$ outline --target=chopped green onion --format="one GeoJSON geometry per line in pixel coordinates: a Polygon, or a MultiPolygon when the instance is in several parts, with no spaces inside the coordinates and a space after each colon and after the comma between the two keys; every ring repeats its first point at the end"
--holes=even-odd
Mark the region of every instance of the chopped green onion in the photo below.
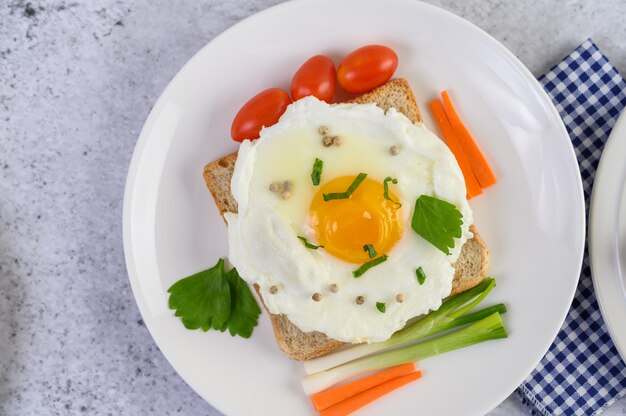
{"type": "Polygon", "coordinates": [[[317,250],[319,248],[324,248],[324,246],[322,245],[316,245],[309,243],[306,237],[301,236],[297,236],[297,238],[301,240],[304,244],[306,248],[317,250]]]}
{"type": "Polygon", "coordinates": [[[388,182],[392,182],[393,184],[397,184],[397,179],[388,176],[384,179],[383,183],[384,189],[383,195],[385,199],[390,201],[398,205],[398,207],[401,207],[401,203],[394,200],[389,196],[388,182]]]}
{"type": "Polygon", "coordinates": [[[426,277],[426,275],[421,266],[419,266],[416,270],[416,274],[418,283],[422,286],[425,281],[426,277]]]}
{"type": "Polygon", "coordinates": [[[381,313],[385,313],[386,309],[386,304],[382,302],[376,302],[376,307],[381,313]]]}
{"type": "Polygon", "coordinates": [[[371,268],[380,264],[384,262],[388,259],[388,255],[382,255],[382,256],[369,261],[360,266],[357,270],[353,271],[352,273],[355,278],[357,278],[361,276],[365,273],[371,268]]]}
{"type": "Polygon", "coordinates": [[[438,309],[409,324],[403,329],[395,333],[386,341],[379,343],[363,344],[331,353],[321,357],[305,361],[304,366],[307,374],[314,374],[340,365],[367,355],[392,348],[402,344],[412,342],[444,332],[454,328],[472,323],[484,318],[496,312],[503,314],[507,312],[504,304],[498,304],[473,313],[467,313],[481,301],[491,290],[495,285],[495,280],[491,278],[485,278],[482,282],[473,288],[446,299],[438,309]],[[458,315],[459,310],[463,313],[458,315]]]}
{"type": "Polygon", "coordinates": [[[316,158],[313,165],[311,176],[312,182],[314,186],[318,186],[320,183],[323,166],[323,161],[317,158],[316,158]]]}
{"type": "Polygon", "coordinates": [[[367,244],[363,246],[364,251],[366,251],[367,252],[370,259],[376,257],[377,253],[373,245],[371,244],[367,244]]]}
{"type": "Polygon", "coordinates": [[[345,192],[335,193],[323,194],[324,201],[339,199],[348,199],[366,177],[368,175],[365,173],[359,173],[355,178],[352,183],[345,192]]]}

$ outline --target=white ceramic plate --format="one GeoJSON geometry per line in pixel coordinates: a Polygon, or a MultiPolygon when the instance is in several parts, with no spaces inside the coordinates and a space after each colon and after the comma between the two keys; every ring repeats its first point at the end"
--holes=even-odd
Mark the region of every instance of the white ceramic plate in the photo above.
{"type": "Polygon", "coordinates": [[[605,321],[612,338],[622,358],[626,359],[626,276],[626,113],[623,113],[614,127],[604,149],[596,175],[593,189],[590,212],[590,257],[593,280],[597,298],[605,321]]]}
{"type": "Polygon", "coordinates": [[[393,47],[401,59],[396,76],[408,78],[426,117],[425,125],[434,128],[425,104],[442,89],[448,89],[499,178],[499,183],[471,202],[477,226],[491,249],[491,272],[499,284],[490,297],[490,303],[505,302],[510,310],[504,318],[511,337],[436,357],[420,363],[426,377],[368,406],[361,414],[388,414],[469,415],[486,413],[509,395],[536,366],[559,330],[571,302],[581,266],[584,237],[584,207],[580,177],[572,146],[555,108],[530,72],[504,47],[475,26],[441,9],[411,0],[373,1],[304,0],[287,3],[267,10],[236,25],[209,43],[184,66],[160,97],[141,132],[129,171],[124,205],[124,245],[130,279],[139,309],[159,348],[187,383],[209,402],[227,415],[269,414],[276,415],[302,415],[314,413],[299,384],[303,371],[301,364],[285,358],[277,349],[267,314],[263,314],[251,340],[232,338],[227,334],[186,330],[168,307],[166,289],[178,279],[213,265],[220,256],[227,256],[226,229],[202,180],[203,165],[237,148],[229,138],[230,123],[238,108],[254,94],[271,86],[288,87],[292,74],[309,56],[325,52],[336,59],[364,44],[381,43],[393,47]]]}

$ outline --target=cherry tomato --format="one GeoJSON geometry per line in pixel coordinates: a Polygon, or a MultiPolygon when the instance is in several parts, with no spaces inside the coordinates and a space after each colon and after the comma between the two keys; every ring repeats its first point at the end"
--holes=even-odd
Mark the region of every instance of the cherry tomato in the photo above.
{"type": "Polygon", "coordinates": [[[233,140],[240,142],[246,139],[255,139],[259,137],[259,133],[263,126],[267,127],[276,123],[284,112],[286,108],[292,101],[288,94],[283,90],[279,88],[270,88],[259,93],[242,106],[233,121],[231,128],[231,136],[233,140]]]}
{"type": "Polygon", "coordinates": [[[334,64],[332,60],[326,56],[322,55],[316,55],[305,62],[297,71],[294,75],[291,84],[291,97],[295,100],[311,95],[323,101],[329,102],[333,99],[336,88],[336,72],[334,64]]]}
{"type": "Polygon", "coordinates": [[[347,55],[340,64],[337,71],[339,84],[347,91],[353,93],[361,93],[369,91],[383,84],[390,79],[397,67],[398,63],[398,58],[395,52],[391,48],[381,45],[369,45],[360,48],[347,55]]]}

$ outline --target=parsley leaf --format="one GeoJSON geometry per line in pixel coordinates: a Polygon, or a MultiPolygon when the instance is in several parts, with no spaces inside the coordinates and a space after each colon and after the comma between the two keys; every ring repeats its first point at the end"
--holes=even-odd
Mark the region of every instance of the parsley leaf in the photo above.
{"type": "Polygon", "coordinates": [[[381,313],[385,313],[386,309],[386,304],[382,302],[376,302],[376,307],[381,313]]]}
{"type": "Polygon", "coordinates": [[[188,329],[201,329],[205,332],[212,329],[224,332],[227,328],[232,335],[239,335],[245,338],[249,337],[257,323],[260,309],[247,284],[239,276],[235,268],[226,273],[224,269],[224,260],[220,259],[214,267],[180,280],[174,284],[168,289],[169,296],[169,307],[175,311],[175,315],[181,318],[183,325],[188,329]]]}
{"type": "Polygon", "coordinates": [[[231,306],[230,317],[228,321],[228,327],[229,331],[232,336],[238,335],[244,338],[249,338],[258,321],[258,317],[261,311],[246,282],[242,280],[235,267],[225,274],[230,287],[231,299],[231,306]]]}
{"type": "Polygon", "coordinates": [[[196,329],[201,328],[207,332],[210,328],[221,330],[230,317],[231,301],[230,290],[228,282],[224,277],[224,262],[221,258],[214,267],[180,280],[167,290],[170,294],[169,307],[176,310],[175,315],[181,317],[184,326],[188,329],[196,329]]]}
{"type": "Polygon", "coordinates": [[[422,267],[420,265],[416,270],[416,275],[418,283],[422,286],[425,281],[426,277],[426,275],[422,267]]]}
{"type": "Polygon", "coordinates": [[[312,183],[314,186],[318,186],[320,184],[321,176],[323,168],[323,161],[318,158],[316,158],[314,162],[311,175],[312,183]]]}
{"type": "Polygon", "coordinates": [[[461,211],[460,213],[455,205],[437,198],[425,195],[421,195],[416,201],[415,208],[412,219],[411,224],[414,231],[437,248],[449,256],[450,254],[449,248],[454,248],[455,245],[454,238],[460,238],[462,234],[461,225],[463,224],[461,211]]]}

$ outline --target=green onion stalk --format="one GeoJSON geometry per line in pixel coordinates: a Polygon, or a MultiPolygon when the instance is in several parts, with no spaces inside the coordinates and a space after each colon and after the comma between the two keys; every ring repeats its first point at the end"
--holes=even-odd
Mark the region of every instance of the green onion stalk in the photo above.
{"type": "Polygon", "coordinates": [[[419,343],[415,343],[386,352],[358,359],[319,373],[307,376],[302,381],[302,385],[306,394],[310,395],[323,390],[341,381],[369,372],[428,358],[433,356],[479,343],[484,341],[502,338],[506,338],[507,334],[499,313],[494,312],[489,315],[463,328],[419,343]]]}
{"type": "Polygon", "coordinates": [[[362,344],[335,352],[321,357],[305,361],[304,364],[305,372],[309,375],[321,372],[344,364],[357,359],[393,348],[406,343],[413,342],[447,331],[454,328],[476,322],[495,313],[501,314],[506,312],[505,304],[499,304],[471,313],[467,313],[473,308],[480,303],[495,286],[495,280],[488,277],[475,287],[446,299],[439,308],[407,326],[394,334],[386,341],[380,343],[362,344]]]}

